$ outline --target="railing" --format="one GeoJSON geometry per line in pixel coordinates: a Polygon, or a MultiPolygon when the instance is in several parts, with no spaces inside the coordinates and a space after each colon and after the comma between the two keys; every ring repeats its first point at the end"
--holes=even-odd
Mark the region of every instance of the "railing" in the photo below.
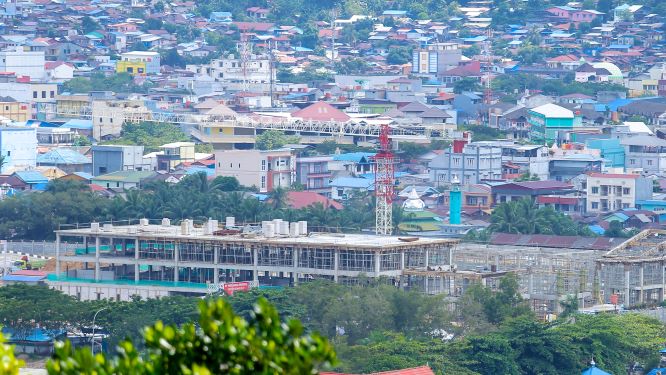
{"type": "MultiPolygon", "coordinates": [[[[7,241],[7,250],[17,252],[29,254],[37,256],[51,257],[55,257],[56,242],[40,241],[7,241]]],[[[61,242],[60,247],[61,254],[72,252],[74,252],[78,245],[74,243],[61,242]]]]}
{"type": "Polygon", "coordinates": [[[149,280],[141,280],[137,281],[131,280],[99,280],[69,277],[64,274],[58,275],[53,273],[46,276],[48,281],[61,282],[67,282],[90,283],[106,285],[150,286],[154,286],[172,288],[183,288],[202,289],[206,290],[209,284],[203,283],[184,282],[149,280]]]}

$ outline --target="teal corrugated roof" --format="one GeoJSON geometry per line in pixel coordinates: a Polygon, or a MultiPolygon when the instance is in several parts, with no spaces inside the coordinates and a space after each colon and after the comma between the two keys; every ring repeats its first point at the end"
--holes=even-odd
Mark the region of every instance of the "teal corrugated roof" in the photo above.
{"type": "Polygon", "coordinates": [[[29,184],[44,183],[48,183],[48,179],[44,175],[38,171],[18,171],[14,173],[18,177],[23,181],[29,184]]]}
{"type": "Polygon", "coordinates": [[[351,152],[353,153],[348,153],[335,155],[333,156],[333,160],[338,161],[346,161],[358,163],[364,158],[369,161],[369,157],[370,158],[375,155],[375,153],[361,152],[351,152]]]}
{"type": "Polygon", "coordinates": [[[50,151],[37,157],[37,163],[40,164],[54,165],[71,164],[86,164],[91,163],[90,159],[79,153],[71,149],[62,148],[58,148],[50,151]]]}

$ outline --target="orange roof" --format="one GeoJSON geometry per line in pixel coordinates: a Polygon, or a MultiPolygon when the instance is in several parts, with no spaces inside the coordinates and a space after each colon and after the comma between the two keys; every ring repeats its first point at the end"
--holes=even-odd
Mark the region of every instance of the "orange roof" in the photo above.
{"type": "Polygon", "coordinates": [[[636,179],[641,176],[634,174],[610,174],[594,172],[587,174],[591,177],[606,178],[617,178],[632,179],[636,179]]]}
{"type": "Polygon", "coordinates": [[[351,118],[347,114],[335,108],[327,103],[320,101],[298,111],[292,113],[292,117],[301,118],[305,120],[318,121],[335,121],[346,122],[351,118]]]}
{"type": "Polygon", "coordinates": [[[289,206],[295,209],[299,209],[311,206],[317,203],[321,203],[325,208],[331,208],[339,210],[343,208],[342,204],[336,201],[330,199],[322,195],[315,192],[305,191],[291,191],[287,193],[287,199],[289,206]]]}

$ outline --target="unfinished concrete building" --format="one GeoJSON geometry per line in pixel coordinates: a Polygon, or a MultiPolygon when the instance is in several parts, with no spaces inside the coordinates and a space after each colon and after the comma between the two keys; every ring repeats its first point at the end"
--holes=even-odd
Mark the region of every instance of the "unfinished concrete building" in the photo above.
{"type": "Polygon", "coordinates": [[[455,247],[453,255],[453,268],[447,269],[405,270],[408,287],[431,294],[443,294],[453,301],[462,296],[470,286],[478,282],[495,290],[499,285],[499,280],[508,273],[513,273],[518,276],[521,292],[538,316],[545,319],[551,314],[559,314],[562,309],[560,302],[572,297],[577,298],[580,307],[591,306],[597,303],[597,297],[600,293],[599,275],[595,273],[597,260],[605,255],[615,240],[602,238],[585,240],[575,237],[553,236],[530,236],[499,234],[494,236],[490,244],[462,243],[455,247]],[[513,237],[513,241],[506,240],[513,237]]]}
{"type": "Polygon", "coordinates": [[[666,289],[666,230],[646,230],[622,243],[597,260],[597,271],[600,276],[602,289],[599,297],[603,302],[624,305],[625,308],[640,305],[656,304],[664,301],[664,293],[666,289]]]}
{"type": "Polygon", "coordinates": [[[202,295],[218,285],[233,282],[247,281],[255,285],[290,285],[319,278],[328,279],[336,282],[355,283],[363,276],[382,277],[396,286],[405,281],[403,276],[406,270],[451,269],[452,247],[458,242],[450,239],[380,236],[361,234],[307,233],[307,222],[290,223],[280,220],[265,222],[260,226],[236,226],[232,217],[223,225],[219,225],[215,219],[197,226],[190,219],[173,226],[167,218],[156,224],[142,218],[138,224],[118,226],[94,223],[86,228],[63,229],[57,231],[56,272],[48,281],[51,286],[82,299],[111,298],[125,300],[134,295],[153,297],[175,294],[202,295]],[[80,247],[69,253],[60,253],[61,241],[80,243],[80,247]]]}

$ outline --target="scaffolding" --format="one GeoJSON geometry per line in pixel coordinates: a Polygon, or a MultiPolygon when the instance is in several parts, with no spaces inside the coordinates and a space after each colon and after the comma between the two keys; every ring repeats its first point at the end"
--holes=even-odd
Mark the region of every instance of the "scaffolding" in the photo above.
{"type": "Polygon", "coordinates": [[[597,265],[601,278],[601,291],[600,296],[605,303],[623,304],[625,308],[659,303],[663,301],[666,288],[666,230],[646,230],[619,245],[597,260],[597,265]]]}

